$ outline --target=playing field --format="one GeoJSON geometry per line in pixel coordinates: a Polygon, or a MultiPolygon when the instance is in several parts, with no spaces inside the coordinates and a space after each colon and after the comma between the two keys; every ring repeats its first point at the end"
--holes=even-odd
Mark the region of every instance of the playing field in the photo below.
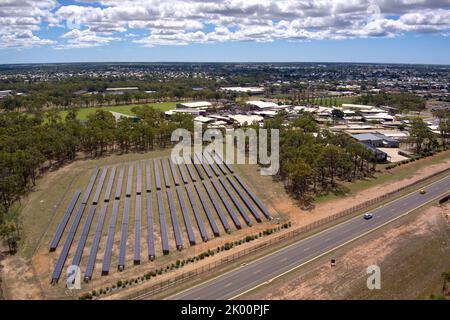
{"type": "MultiPolygon", "coordinates": [[[[111,106],[101,107],[84,108],[80,108],[78,112],[78,120],[87,120],[88,115],[94,113],[98,110],[112,111],[129,115],[133,116],[134,114],[132,111],[133,108],[138,107],[151,107],[163,111],[167,111],[176,107],[177,102],[161,102],[163,103],[141,104],[111,106]]],[[[67,114],[67,111],[62,111],[60,116],[64,119],[67,114]]]]}

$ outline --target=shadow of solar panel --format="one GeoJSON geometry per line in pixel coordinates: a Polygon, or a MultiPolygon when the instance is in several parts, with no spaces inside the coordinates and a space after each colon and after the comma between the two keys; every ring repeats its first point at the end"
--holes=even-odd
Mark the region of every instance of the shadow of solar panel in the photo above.
{"type": "Polygon", "coordinates": [[[56,284],[59,280],[71,246],[77,230],[85,208],[93,187],[99,171],[98,167],[96,167],[91,177],[83,197],[83,200],[79,208],[69,231],[61,253],[56,263],[51,279],[51,284],[56,284]]]}
{"type": "Polygon", "coordinates": [[[219,204],[213,192],[210,188],[206,181],[203,181],[204,188],[205,188],[210,199],[215,209],[224,228],[224,229],[227,233],[231,233],[231,229],[219,204]]]}
{"type": "Polygon", "coordinates": [[[243,227],[242,226],[232,206],[228,201],[223,193],[221,188],[216,179],[211,179],[212,184],[214,188],[218,194],[229,214],[233,222],[237,229],[241,229],[243,227]]]}
{"type": "Polygon", "coordinates": [[[169,246],[167,228],[166,218],[164,205],[163,201],[162,192],[161,190],[157,190],[157,198],[159,214],[161,239],[163,254],[169,254],[169,246]]]}
{"type": "Polygon", "coordinates": [[[60,223],[57,228],[56,232],[51,242],[50,247],[50,252],[55,251],[59,243],[63,233],[66,227],[71,215],[78,200],[81,194],[81,190],[76,190],[68,206],[60,223]]]}
{"type": "Polygon", "coordinates": [[[262,212],[267,219],[271,220],[273,219],[269,212],[262,202],[261,201],[251,190],[242,180],[237,174],[234,174],[234,176],[243,189],[244,189],[251,198],[262,212]]]}
{"type": "Polygon", "coordinates": [[[185,183],[185,186],[189,201],[193,210],[196,221],[203,241],[208,241],[208,238],[206,230],[202,219],[196,203],[195,198],[189,185],[185,183]]]}
{"type": "Polygon", "coordinates": [[[175,240],[177,249],[181,251],[183,249],[183,245],[180,228],[179,225],[176,215],[175,205],[174,202],[172,192],[170,188],[169,187],[166,191],[167,196],[169,205],[169,209],[171,218],[174,235],[175,240]]]}
{"type": "Polygon", "coordinates": [[[236,183],[231,177],[232,176],[227,176],[227,179],[234,189],[239,196],[253,215],[257,222],[262,222],[261,216],[255,208],[250,201],[245,195],[236,183]]]}
{"type": "Polygon", "coordinates": [[[189,241],[191,246],[196,244],[195,236],[193,232],[192,225],[189,217],[189,213],[186,204],[182,191],[180,186],[176,186],[176,190],[178,199],[181,207],[183,218],[188,236],[189,241]]]}
{"type": "Polygon", "coordinates": [[[229,188],[225,182],[222,177],[218,177],[218,178],[224,189],[225,190],[240,213],[247,225],[251,226],[251,221],[246,213],[244,208],[241,204],[236,197],[229,188]]]}
{"type": "Polygon", "coordinates": [[[207,217],[209,223],[213,232],[214,236],[218,236],[220,235],[219,230],[212,215],[211,211],[207,203],[202,190],[198,182],[194,182],[194,186],[196,190],[203,208],[207,217]]]}

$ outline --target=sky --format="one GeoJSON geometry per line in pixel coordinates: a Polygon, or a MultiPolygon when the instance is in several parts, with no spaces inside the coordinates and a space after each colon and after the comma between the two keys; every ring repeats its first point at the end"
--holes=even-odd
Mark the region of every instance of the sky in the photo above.
{"type": "Polygon", "coordinates": [[[360,62],[450,64],[450,0],[258,0],[165,0],[0,0],[0,64],[68,62],[284,62],[360,62]]]}

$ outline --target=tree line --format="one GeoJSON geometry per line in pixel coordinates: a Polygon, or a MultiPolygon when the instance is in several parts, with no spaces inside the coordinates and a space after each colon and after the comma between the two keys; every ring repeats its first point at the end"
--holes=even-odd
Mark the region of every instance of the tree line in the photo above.
{"type": "Polygon", "coordinates": [[[158,148],[167,148],[171,143],[171,132],[178,128],[184,128],[193,132],[193,116],[179,114],[173,115],[169,120],[164,117],[164,113],[159,110],[147,107],[137,107],[132,110],[141,119],[129,118],[122,117],[117,122],[110,112],[100,110],[93,114],[89,115],[87,122],[79,122],[76,109],[71,109],[63,120],[57,112],[28,114],[16,112],[0,113],[0,235],[8,239],[8,243],[15,243],[19,230],[17,222],[18,216],[14,204],[25,194],[35,186],[37,177],[51,167],[59,166],[78,157],[86,157],[93,158],[106,155],[113,152],[124,153],[132,151],[146,151],[158,148]]]}

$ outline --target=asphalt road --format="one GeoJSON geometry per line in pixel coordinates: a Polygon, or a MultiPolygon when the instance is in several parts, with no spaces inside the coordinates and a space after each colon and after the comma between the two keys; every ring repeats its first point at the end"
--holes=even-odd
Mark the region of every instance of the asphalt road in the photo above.
{"type": "Polygon", "coordinates": [[[278,251],[225,274],[170,297],[169,299],[185,300],[217,300],[234,298],[245,292],[265,283],[284,273],[323,255],[392,221],[429,202],[439,196],[446,194],[450,191],[450,176],[449,176],[426,187],[427,193],[422,195],[416,191],[371,211],[373,218],[369,220],[364,220],[362,215],[349,220],[278,251]]]}

